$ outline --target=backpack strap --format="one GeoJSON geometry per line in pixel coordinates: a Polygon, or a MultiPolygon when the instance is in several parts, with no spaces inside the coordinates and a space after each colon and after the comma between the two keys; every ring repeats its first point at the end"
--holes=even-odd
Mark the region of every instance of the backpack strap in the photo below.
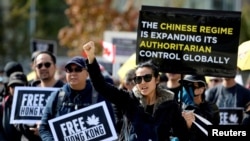
{"type": "Polygon", "coordinates": [[[98,99],[98,93],[92,85],[92,104],[93,104],[97,103],[98,99]]]}
{"type": "MultiPolygon", "coordinates": [[[[63,102],[65,98],[66,92],[61,88],[60,87],[57,98],[56,112],[58,112],[63,103],[63,102]]],[[[92,96],[91,101],[92,99],[91,103],[93,104],[97,103],[98,99],[98,93],[94,88],[92,85],[92,95],[91,93],[92,96]]]]}
{"type": "Polygon", "coordinates": [[[60,87],[57,97],[57,102],[56,109],[55,113],[57,113],[59,110],[62,104],[65,97],[65,93],[66,94],[64,90],[61,88],[60,87]]]}

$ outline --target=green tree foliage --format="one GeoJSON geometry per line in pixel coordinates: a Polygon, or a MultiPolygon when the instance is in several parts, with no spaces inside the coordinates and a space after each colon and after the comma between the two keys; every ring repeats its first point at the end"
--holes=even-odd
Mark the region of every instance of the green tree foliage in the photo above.
{"type": "Polygon", "coordinates": [[[66,9],[66,5],[64,1],[58,0],[51,0],[45,1],[41,0],[37,0],[36,7],[36,12],[37,10],[36,17],[36,31],[34,35],[32,35],[36,38],[39,38],[53,40],[57,40],[57,35],[60,28],[69,23],[68,22],[66,17],[64,14],[64,10],[66,9]]]}
{"type": "Polygon", "coordinates": [[[2,25],[3,28],[2,33],[2,43],[0,48],[1,64],[5,63],[6,59],[4,58],[11,58],[11,60],[18,60],[22,54],[27,54],[26,47],[28,44],[24,41],[28,39],[27,25],[28,19],[29,1],[25,1],[13,0],[8,2],[10,2],[10,7],[5,7],[3,11],[3,13],[8,13],[2,17],[3,20],[2,25]]]}
{"type": "MultiPolygon", "coordinates": [[[[30,41],[32,38],[53,40],[57,40],[58,30],[68,23],[68,22],[64,13],[66,6],[65,2],[60,0],[53,0],[49,1],[43,0],[5,0],[8,4],[3,7],[2,13],[2,17],[3,21],[1,21],[1,33],[0,56],[0,67],[3,67],[6,62],[10,60],[13,60],[21,62],[25,60],[25,59],[29,60],[31,55],[30,48],[30,41]],[[34,17],[35,24],[35,28],[33,32],[31,32],[30,27],[30,19],[34,17]],[[35,2],[35,12],[30,13],[30,9],[32,5],[32,2],[35,2]]],[[[58,49],[58,53],[65,54],[65,51],[58,49]]]]}
{"type": "Polygon", "coordinates": [[[96,42],[97,50],[97,54],[100,54],[102,50],[101,44],[100,44],[103,39],[103,34],[105,30],[122,31],[136,31],[138,14],[138,9],[134,5],[134,0],[129,0],[125,3],[121,9],[126,9],[120,12],[116,9],[112,8],[112,5],[114,1],[110,0],[93,0],[89,1],[79,0],[66,0],[68,7],[65,11],[65,15],[66,15],[69,21],[69,25],[67,25],[61,29],[58,34],[58,37],[60,45],[69,48],[68,56],[80,55],[82,54],[82,50],[81,46],[88,41],[92,40],[96,42]]]}

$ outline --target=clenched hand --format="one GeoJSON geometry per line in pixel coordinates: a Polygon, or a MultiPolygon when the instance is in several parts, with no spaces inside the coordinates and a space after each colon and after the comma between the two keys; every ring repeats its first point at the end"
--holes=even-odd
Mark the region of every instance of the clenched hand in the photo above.
{"type": "Polygon", "coordinates": [[[87,42],[87,43],[83,45],[83,49],[85,52],[87,56],[88,60],[90,64],[92,63],[95,57],[95,46],[93,41],[91,41],[87,42]]]}

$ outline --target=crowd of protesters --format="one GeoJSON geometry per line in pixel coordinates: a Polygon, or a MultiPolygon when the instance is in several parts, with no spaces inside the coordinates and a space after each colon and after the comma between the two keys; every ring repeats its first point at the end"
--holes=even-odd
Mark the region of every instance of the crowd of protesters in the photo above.
{"type": "Polygon", "coordinates": [[[194,75],[171,73],[161,73],[158,68],[154,63],[149,61],[140,63],[133,69],[129,70],[125,76],[124,80],[120,80],[120,85],[115,85],[111,75],[103,72],[103,67],[97,61],[94,54],[95,50],[94,42],[90,41],[83,46],[83,49],[87,55],[87,59],[79,56],[71,58],[66,63],[63,70],[65,74],[65,78],[56,77],[57,65],[56,55],[48,51],[40,51],[32,54],[31,67],[34,72],[36,77],[32,80],[28,81],[21,64],[14,61],[7,62],[1,72],[0,82],[1,86],[0,137],[0,141],[54,141],[48,122],[48,120],[55,118],[102,101],[106,102],[118,136],[118,140],[132,141],[135,140],[147,140],[160,141],[164,140],[195,141],[207,141],[207,135],[197,124],[201,125],[206,129],[206,125],[203,125],[199,117],[204,118],[213,125],[220,125],[220,119],[219,109],[227,107],[244,109],[244,115],[242,120],[239,124],[246,125],[250,125],[250,90],[246,87],[236,82],[234,78],[214,77],[207,77],[198,75],[194,75]],[[40,122],[34,125],[22,124],[10,124],[10,117],[15,86],[40,87],[56,87],[61,89],[52,93],[50,98],[47,103],[45,110],[40,122]],[[63,104],[58,108],[55,103],[62,90],[64,91],[63,104]],[[93,95],[98,96],[93,100],[93,95]]]}

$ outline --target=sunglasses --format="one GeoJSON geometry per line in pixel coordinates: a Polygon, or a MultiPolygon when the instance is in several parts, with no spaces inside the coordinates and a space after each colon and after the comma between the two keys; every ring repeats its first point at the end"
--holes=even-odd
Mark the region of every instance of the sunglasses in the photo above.
{"type": "Polygon", "coordinates": [[[64,70],[68,73],[70,73],[74,72],[79,73],[83,71],[83,70],[87,70],[84,68],[79,67],[73,68],[69,68],[71,67],[67,68],[64,70]]]}
{"type": "Polygon", "coordinates": [[[47,68],[48,68],[52,65],[51,64],[50,62],[45,62],[47,63],[41,63],[36,65],[37,68],[40,69],[44,66],[47,68]]]}
{"type": "Polygon", "coordinates": [[[143,78],[145,82],[150,82],[152,79],[153,75],[151,74],[147,74],[143,76],[138,76],[134,77],[134,81],[136,84],[140,84],[142,81],[143,78]]]}

